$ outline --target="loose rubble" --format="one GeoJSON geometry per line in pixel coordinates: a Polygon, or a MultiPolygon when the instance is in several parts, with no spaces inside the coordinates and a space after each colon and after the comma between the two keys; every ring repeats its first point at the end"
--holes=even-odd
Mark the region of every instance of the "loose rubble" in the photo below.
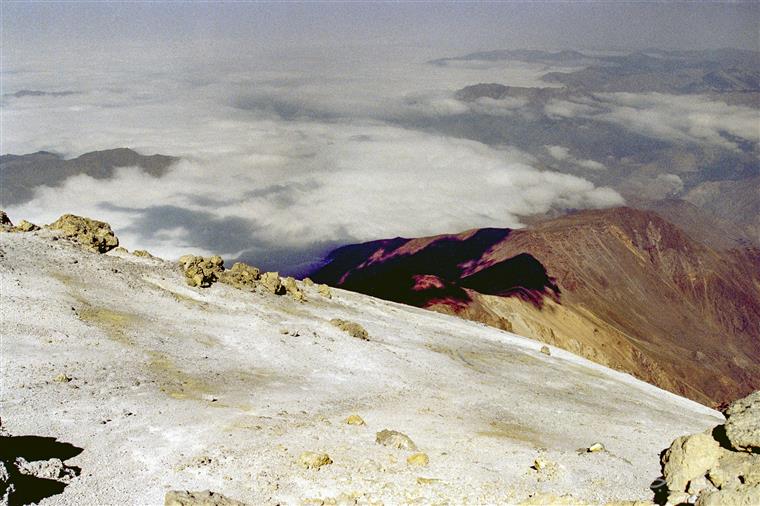
{"type": "Polygon", "coordinates": [[[664,491],[668,504],[690,503],[700,506],[714,506],[731,504],[748,506],[760,503],[760,421],[760,390],[731,404],[725,411],[726,423],[706,432],[678,437],[662,456],[662,469],[665,485],[664,491]]]}
{"type": "Polygon", "coordinates": [[[114,234],[109,224],[107,223],[91,219],[70,214],[65,214],[48,227],[54,230],[60,230],[63,236],[72,240],[78,243],[88,250],[98,253],[104,253],[119,246],[119,240],[114,234]]]}

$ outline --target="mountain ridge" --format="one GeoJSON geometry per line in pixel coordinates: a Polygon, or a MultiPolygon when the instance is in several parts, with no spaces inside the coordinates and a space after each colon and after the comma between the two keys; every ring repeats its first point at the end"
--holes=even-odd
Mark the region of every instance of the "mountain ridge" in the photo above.
{"type": "MultiPolygon", "coordinates": [[[[379,245],[399,245],[380,242],[345,250],[312,276],[315,280],[480,321],[502,328],[521,328],[521,333],[568,349],[704,403],[716,405],[750,392],[760,382],[760,321],[751,315],[760,315],[760,249],[750,247],[719,251],[699,242],[654,212],[625,208],[579,212],[537,223],[526,229],[503,231],[503,238],[481,244],[478,253],[465,260],[450,252],[444,257],[427,248],[444,238],[466,244],[472,233],[407,240],[393,250],[380,252],[379,245]],[[541,274],[539,284],[524,281],[531,269],[515,264],[516,272],[491,276],[490,287],[467,285],[467,279],[513,260],[529,254],[533,271],[541,274]],[[415,276],[427,276],[423,289],[418,286],[415,276]],[[364,263],[365,258],[375,258],[375,262],[364,263]],[[571,327],[561,329],[564,320],[571,327]],[[435,263],[447,263],[444,269],[435,263]]],[[[438,242],[439,250],[453,249],[438,242]]]]}

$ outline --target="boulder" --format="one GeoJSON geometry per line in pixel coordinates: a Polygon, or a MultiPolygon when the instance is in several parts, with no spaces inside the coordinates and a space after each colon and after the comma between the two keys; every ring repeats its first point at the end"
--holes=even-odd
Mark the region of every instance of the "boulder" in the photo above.
{"type": "Polygon", "coordinates": [[[314,282],[311,278],[307,277],[302,280],[302,281],[305,286],[310,286],[308,287],[314,286],[314,282]]]}
{"type": "Polygon", "coordinates": [[[60,230],[64,236],[78,243],[87,249],[94,252],[100,253],[104,253],[118,246],[119,242],[108,223],[103,222],[87,218],[69,214],[65,214],[53,223],[49,225],[49,229],[60,230]]]}
{"type": "Polygon", "coordinates": [[[760,505],[760,486],[750,486],[734,487],[711,491],[706,493],[700,494],[696,502],[696,506],[755,506],[760,505]]]}
{"type": "Polygon", "coordinates": [[[15,228],[17,231],[24,232],[28,232],[40,230],[40,227],[26,220],[22,220],[15,228]]]}
{"type": "Polygon", "coordinates": [[[282,285],[282,281],[280,277],[278,272],[266,272],[261,275],[261,283],[266,289],[272,293],[277,295],[281,295],[285,293],[285,289],[282,285]]]}
{"type": "Polygon", "coordinates": [[[292,296],[294,300],[301,302],[305,302],[306,298],[302,290],[298,287],[296,282],[293,277],[287,277],[282,280],[282,284],[288,294],[292,296]]]}
{"type": "Polygon", "coordinates": [[[246,506],[244,503],[231,499],[223,495],[209,491],[184,491],[174,490],[166,492],[164,500],[164,506],[246,506]]]}
{"type": "Polygon", "coordinates": [[[725,433],[732,447],[741,451],[760,453],[760,389],[746,397],[735,401],[731,403],[724,413],[727,420],[725,424],[725,433]]]}
{"type": "Polygon", "coordinates": [[[191,255],[184,255],[179,260],[179,264],[185,274],[187,285],[195,287],[208,287],[215,282],[224,270],[222,257],[214,256],[207,258],[191,255]]]}
{"type": "Polygon", "coordinates": [[[150,258],[154,258],[154,256],[146,250],[134,250],[132,254],[135,256],[140,257],[150,258]]]}
{"type": "Polygon", "coordinates": [[[337,319],[331,319],[330,323],[335,326],[347,333],[353,337],[357,338],[362,340],[369,341],[369,337],[367,331],[360,325],[354,322],[349,321],[335,318],[337,319]]]}
{"type": "Polygon", "coordinates": [[[2,210],[0,210],[0,225],[5,226],[11,227],[14,225],[13,224],[7,214],[2,210]]]}
{"type": "Polygon", "coordinates": [[[224,271],[219,277],[219,281],[239,289],[249,291],[254,291],[257,284],[261,277],[261,271],[257,268],[241,262],[236,262],[231,269],[224,271]]]}
{"type": "Polygon", "coordinates": [[[376,443],[381,445],[399,449],[403,449],[413,451],[417,451],[417,447],[413,441],[406,435],[400,432],[392,430],[385,429],[376,433],[376,443]]]}
{"type": "Polygon", "coordinates": [[[326,465],[334,463],[327,453],[322,453],[306,451],[300,455],[298,460],[300,465],[309,469],[318,469],[326,465]]]}
{"type": "Polygon", "coordinates": [[[663,474],[669,490],[681,492],[686,490],[690,481],[705,476],[710,469],[716,465],[721,455],[721,449],[719,443],[708,432],[679,437],[671,445],[663,456],[663,474]]]}
{"type": "Polygon", "coordinates": [[[718,461],[718,465],[710,470],[708,474],[709,481],[716,487],[721,488],[742,485],[760,485],[760,455],[754,454],[747,454],[743,452],[737,452],[725,451],[718,461]]]}
{"type": "Polygon", "coordinates": [[[726,423],[704,433],[678,437],[662,457],[663,475],[667,484],[666,499],[669,504],[692,503],[703,506],[728,505],[741,505],[746,506],[760,504],[760,454],[756,453],[757,445],[758,391],[733,403],[725,410],[726,423]]]}
{"type": "Polygon", "coordinates": [[[325,284],[320,284],[318,287],[318,293],[322,296],[328,299],[332,299],[332,294],[331,290],[329,286],[325,284]]]}

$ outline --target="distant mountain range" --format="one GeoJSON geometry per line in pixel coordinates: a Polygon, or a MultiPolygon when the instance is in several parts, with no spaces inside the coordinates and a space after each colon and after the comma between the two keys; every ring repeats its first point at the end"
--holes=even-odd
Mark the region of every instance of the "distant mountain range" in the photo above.
{"type": "Polygon", "coordinates": [[[709,245],[711,234],[687,233],[654,212],[625,208],[615,209],[579,212],[538,223],[524,230],[494,229],[473,230],[459,234],[413,239],[396,238],[343,247],[330,254],[327,265],[311,275],[315,280],[359,292],[465,317],[556,345],[705,404],[717,405],[760,388],[760,248],[717,249],[709,245]]]}
{"type": "MultiPolygon", "coordinates": [[[[428,63],[441,66],[465,62],[495,62],[512,60],[549,65],[573,67],[584,67],[566,72],[550,72],[542,77],[547,83],[561,83],[568,87],[590,91],[689,93],[730,92],[760,92],[760,52],[735,49],[724,49],[700,51],[668,51],[652,49],[621,55],[593,55],[570,50],[551,52],[536,50],[501,50],[472,53],[467,55],[433,60],[428,63]]],[[[751,98],[757,103],[757,95],[751,98]]]]}
{"type": "Polygon", "coordinates": [[[0,205],[5,207],[25,202],[32,198],[34,189],[40,186],[54,187],[64,182],[67,178],[82,174],[98,179],[105,179],[113,177],[116,168],[136,166],[154,177],[161,177],[178,158],[162,155],[145,156],[127,148],[119,148],[107,150],[90,152],[68,160],[57,154],[44,151],[22,155],[7,154],[0,156],[0,205]]]}

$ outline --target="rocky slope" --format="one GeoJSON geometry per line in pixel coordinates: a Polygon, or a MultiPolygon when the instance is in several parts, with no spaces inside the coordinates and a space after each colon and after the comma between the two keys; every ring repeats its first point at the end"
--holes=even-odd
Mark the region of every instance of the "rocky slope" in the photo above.
{"type": "Polygon", "coordinates": [[[716,405],[745,395],[760,385],[760,251],[754,248],[719,251],[693,238],[655,213],[625,208],[577,213],[543,222],[522,230],[488,229],[465,232],[461,234],[408,240],[400,238],[341,248],[332,254],[327,265],[313,275],[316,280],[364,293],[458,315],[556,345],[705,404],[716,405]]]}
{"type": "Polygon", "coordinates": [[[57,227],[16,233],[7,222],[0,236],[0,324],[3,409],[0,484],[11,485],[20,502],[41,501],[42,505],[105,504],[161,504],[191,504],[206,500],[214,504],[284,504],[517,503],[567,495],[596,504],[615,500],[651,498],[650,483],[661,473],[657,455],[678,435],[702,431],[723,421],[720,413],[554,347],[541,350],[541,343],[479,324],[338,289],[325,290],[307,282],[280,280],[286,291],[268,289],[275,276],[239,267],[227,270],[218,260],[185,256],[181,265],[117,248],[103,225],[66,218],[57,227]],[[210,493],[170,492],[174,490],[214,490],[210,493]]]}

